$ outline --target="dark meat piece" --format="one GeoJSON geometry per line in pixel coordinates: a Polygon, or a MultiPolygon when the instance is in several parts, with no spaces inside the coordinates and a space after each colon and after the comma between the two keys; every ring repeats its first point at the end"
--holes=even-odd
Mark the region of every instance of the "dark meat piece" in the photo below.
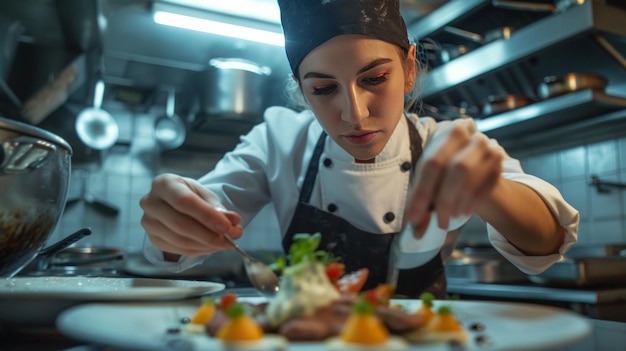
{"type": "Polygon", "coordinates": [[[393,334],[401,334],[415,330],[425,325],[423,319],[420,315],[412,313],[407,313],[399,309],[382,306],[378,306],[376,313],[383,323],[389,330],[393,334]]]}
{"type": "Polygon", "coordinates": [[[323,340],[332,336],[338,335],[345,324],[351,312],[351,306],[347,301],[340,300],[325,307],[318,309],[314,314],[288,321],[279,327],[279,333],[291,341],[314,341],[323,340]]]}
{"type": "Polygon", "coordinates": [[[320,319],[298,319],[289,321],[282,325],[279,330],[279,333],[291,341],[322,341],[335,334],[330,325],[324,323],[324,321],[320,319]]]}

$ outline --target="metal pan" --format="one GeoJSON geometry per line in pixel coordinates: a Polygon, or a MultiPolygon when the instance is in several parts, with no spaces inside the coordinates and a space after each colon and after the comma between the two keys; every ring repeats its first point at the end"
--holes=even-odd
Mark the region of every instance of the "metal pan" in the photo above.
{"type": "Polygon", "coordinates": [[[424,38],[420,43],[428,59],[429,64],[440,65],[444,64],[454,59],[466,54],[474,48],[469,45],[462,45],[446,43],[440,43],[435,41],[430,38],[424,38]]]}
{"type": "Polygon", "coordinates": [[[513,110],[530,104],[534,102],[532,99],[526,96],[518,95],[506,95],[502,96],[489,96],[486,103],[484,103],[482,109],[482,113],[483,117],[485,117],[513,110]]]}
{"type": "Polygon", "coordinates": [[[86,246],[84,247],[72,247],[62,250],[52,257],[49,265],[56,266],[78,266],[111,261],[119,260],[123,259],[123,251],[117,248],[97,247],[86,246]]]}
{"type": "Polygon", "coordinates": [[[604,90],[608,84],[608,80],[602,75],[590,73],[569,73],[562,76],[549,76],[545,77],[538,87],[538,94],[542,99],[546,99],[568,93],[587,89],[604,90]]]}

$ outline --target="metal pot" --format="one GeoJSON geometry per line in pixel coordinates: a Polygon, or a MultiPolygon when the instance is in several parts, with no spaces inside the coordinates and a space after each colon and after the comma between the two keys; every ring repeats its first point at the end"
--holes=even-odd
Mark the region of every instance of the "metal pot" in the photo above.
{"type": "Polygon", "coordinates": [[[0,262],[0,277],[10,277],[14,275],[31,261],[45,244],[50,234],[54,231],[62,214],[67,196],[70,176],[72,148],[65,140],[54,134],[33,126],[0,117],[0,190],[0,262]]]}
{"type": "Polygon", "coordinates": [[[602,75],[590,73],[569,73],[562,76],[549,76],[545,77],[542,83],[538,87],[538,93],[541,98],[545,99],[568,93],[587,89],[604,90],[608,84],[608,80],[602,75]]]}
{"type": "Polygon", "coordinates": [[[530,104],[534,102],[533,100],[528,97],[520,95],[506,95],[502,96],[489,96],[487,102],[485,102],[482,109],[482,113],[483,117],[485,117],[513,110],[530,104]]]}
{"type": "Polygon", "coordinates": [[[229,58],[210,59],[208,70],[204,71],[200,103],[200,112],[210,116],[216,116],[243,119],[258,115],[262,112],[263,104],[263,93],[267,77],[271,74],[271,69],[248,60],[229,58]]]}

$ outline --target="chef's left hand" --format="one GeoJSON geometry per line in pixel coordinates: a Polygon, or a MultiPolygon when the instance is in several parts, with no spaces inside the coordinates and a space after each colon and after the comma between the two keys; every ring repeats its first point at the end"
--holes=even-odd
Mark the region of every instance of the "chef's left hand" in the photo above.
{"type": "Polygon", "coordinates": [[[504,152],[499,145],[490,143],[489,139],[483,134],[476,132],[475,125],[470,120],[458,119],[434,134],[431,140],[427,142],[416,168],[413,191],[409,198],[407,210],[408,221],[413,227],[413,233],[416,238],[421,238],[428,226],[433,209],[437,213],[438,227],[447,230],[451,218],[463,215],[470,216],[496,186],[501,179],[502,163],[504,152]]]}

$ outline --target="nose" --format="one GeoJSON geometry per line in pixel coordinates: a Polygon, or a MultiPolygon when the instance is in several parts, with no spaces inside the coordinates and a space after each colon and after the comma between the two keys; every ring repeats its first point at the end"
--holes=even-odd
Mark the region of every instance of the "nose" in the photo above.
{"type": "Polygon", "coordinates": [[[359,92],[357,88],[353,87],[348,88],[346,91],[344,104],[344,108],[342,114],[342,120],[355,124],[359,123],[361,121],[369,116],[369,110],[367,106],[366,100],[366,96],[359,92]]]}

